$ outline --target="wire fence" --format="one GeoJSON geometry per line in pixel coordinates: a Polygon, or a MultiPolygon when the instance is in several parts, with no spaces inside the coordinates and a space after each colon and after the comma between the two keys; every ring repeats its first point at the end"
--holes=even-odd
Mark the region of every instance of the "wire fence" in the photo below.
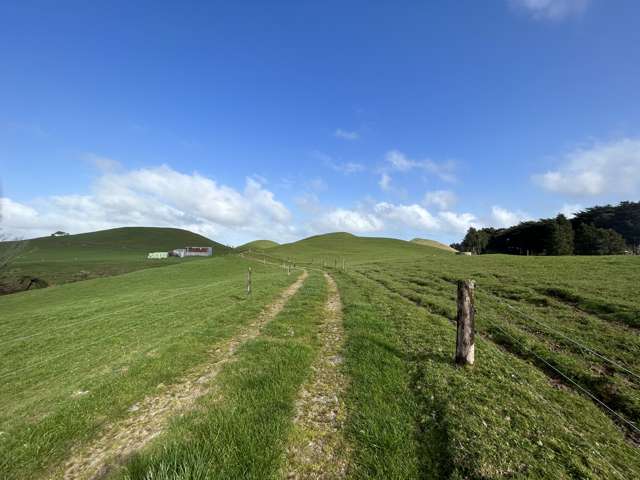
{"type": "Polygon", "coordinates": [[[498,302],[510,310],[539,325],[561,338],[575,345],[585,351],[597,357],[640,381],[640,375],[626,366],[610,358],[594,349],[575,339],[570,337],[556,329],[504,301],[497,296],[489,294],[498,302]]]}
{"type": "MultiPolygon", "coordinates": [[[[504,328],[506,324],[502,326],[495,323],[491,324],[512,341],[515,345],[519,345],[525,352],[533,356],[547,368],[556,374],[571,386],[584,394],[616,419],[631,430],[635,435],[640,435],[640,429],[635,422],[631,421],[613,408],[597,395],[581,384],[574,378],[561,369],[558,365],[553,364],[542,356],[520,339],[516,338],[504,328]]],[[[510,311],[521,316],[572,344],[578,347],[583,351],[593,355],[605,362],[624,372],[630,377],[636,380],[640,380],[640,375],[629,367],[617,361],[612,359],[593,348],[576,339],[571,337],[555,328],[540,320],[515,307],[498,296],[488,292],[482,292],[487,296],[510,311]]],[[[636,383],[632,382],[635,387],[639,385],[636,383]]]]}

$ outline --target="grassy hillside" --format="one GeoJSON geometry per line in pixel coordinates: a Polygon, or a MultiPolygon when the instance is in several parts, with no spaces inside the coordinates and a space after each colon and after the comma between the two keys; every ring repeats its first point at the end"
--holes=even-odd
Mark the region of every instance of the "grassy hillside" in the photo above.
{"type": "Polygon", "coordinates": [[[54,260],[59,259],[67,260],[71,257],[81,257],[94,259],[103,256],[110,256],[114,253],[133,254],[145,254],[151,251],[163,251],[186,246],[210,246],[220,253],[230,251],[229,247],[222,245],[203,236],[186,230],[171,228],[147,227],[123,227],[113,229],[59,237],[44,237],[33,239],[27,241],[27,250],[23,256],[25,260],[37,258],[41,258],[54,260]]]}
{"type": "Polygon", "coordinates": [[[236,256],[225,256],[130,273],[116,277],[97,279],[0,297],[0,329],[3,333],[0,343],[0,404],[0,479],[34,478],[34,472],[47,468],[51,462],[60,462],[71,446],[88,438],[106,424],[127,415],[132,404],[174,382],[190,367],[207,361],[214,346],[237,334],[240,328],[248,324],[278,293],[296,279],[271,266],[251,263],[236,256]],[[245,275],[250,264],[253,268],[253,292],[248,299],[245,293],[245,275]]]}
{"type": "Polygon", "coordinates": [[[410,241],[413,243],[426,246],[437,248],[454,253],[458,251],[448,245],[442,243],[431,239],[414,238],[410,241]]]}
{"type": "Polygon", "coordinates": [[[281,245],[268,250],[267,254],[278,258],[291,260],[300,263],[312,263],[320,266],[324,262],[327,266],[342,265],[343,258],[347,264],[353,264],[384,260],[391,261],[395,259],[416,258],[445,255],[444,251],[438,248],[432,248],[397,239],[372,237],[360,237],[347,233],[339,232],[310,237],[293,243],[281,245]]]}
{"type": "Polygon", "coordinates": [[[279,245],[277,242],[269,240],[256,240],[242,245],[235,248],[236,251],[241,252],[252,250],[264,250],[269,249],[275,247],[279,245]]]}
{"type": "MultiPolygon", "coordinates": [[[[153,251],[167,251],[174,248],[188,246],[211,246],[214,250],[214,255],[228,253],[231,249],[207,238],[189,231],[171,228],[139,227],[126,227],[61,237],[44,237],[24,241],[24,250],[8,272],[5,272],[0,282],[9,286],[14,285],[24,276],[40,278],[50,285],[105,276],[109,276],[179,261],[174,259],[162,260],[146,260],[146,253],[153,251]]],[[[0,242],[0,250],[4,246],[0,242]]]]}

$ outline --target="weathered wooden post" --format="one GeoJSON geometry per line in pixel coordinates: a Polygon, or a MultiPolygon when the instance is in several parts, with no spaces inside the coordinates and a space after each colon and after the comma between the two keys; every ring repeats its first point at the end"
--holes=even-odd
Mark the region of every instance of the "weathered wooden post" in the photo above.
{"type": "Polygon", "coordinates": [[[248,297],[251,293],[252,285],[252,271],[251,267],[248,268],[247,277],[247,293],[248,297]]]}
{"type": "Polygon", "coordinates": [[[287,267],[287,274],[290,275],[291,269],[291,264],[288,264],[287,267]]]}
{"type": "Polygon", "coordinates": [[[459,280],[457,286],[457,332],[455,362],[460,365],[473,365],[475,360],[474,353],[475,310],[474,301],[474,296],[475,282],[472,280],[459,280]]]}

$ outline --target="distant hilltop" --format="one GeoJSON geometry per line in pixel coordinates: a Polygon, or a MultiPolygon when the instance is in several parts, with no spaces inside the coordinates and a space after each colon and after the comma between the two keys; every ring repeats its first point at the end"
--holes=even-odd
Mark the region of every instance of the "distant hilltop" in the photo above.
{"type": "Polygon", "coordinates": [[[452,252],[457,252],[457,250],[448,245],[442,243],[434,240],[419,238],[415,238],[410,241],[412,242],[421,245],[437,248],[447,251],[452,252]]]}

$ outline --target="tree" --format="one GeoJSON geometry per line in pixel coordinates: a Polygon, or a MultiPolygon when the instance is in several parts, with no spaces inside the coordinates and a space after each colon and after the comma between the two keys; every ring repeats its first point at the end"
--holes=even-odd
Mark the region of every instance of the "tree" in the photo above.
{"type": "Polygon", "coordinates": [[[637,249],[640,248],[640,202],[630,202],[626,201],[616,205],[595,206],[578,213],[572,220],[572,222],[575,230],[579,224],[590,224],[596,227],[606,229],[612,229],[621,235],[627,244],[637,249]]]}
{"type": "Polygon", "coordinates": [[[586,255],[611,255],[624,253],[626,249],[626,244],[624,238],[612,229],[606,229],[597,227],[591,224],[580,224],[576,230],[575,241],[575,250],[577,254],[586,255]]]}
{"type": "Polygon", "coordinates": [[[546,253],[549,255],[572,255],[574,252],[574,231],[571,223],[564,215],[560,214],[553,220],[547,221],[547,234],[545,239],[546,247],[546,253]]]}
{"type": "Polygon", "coordinates": [[[461,245],[463,251],[467,251],[472,252],[476,254],[480,254],[485,253],[488,244],[491,236],[487,229],[478,230],[473,227],[470,227],[467,232],[463,241],[461,245]]]}

